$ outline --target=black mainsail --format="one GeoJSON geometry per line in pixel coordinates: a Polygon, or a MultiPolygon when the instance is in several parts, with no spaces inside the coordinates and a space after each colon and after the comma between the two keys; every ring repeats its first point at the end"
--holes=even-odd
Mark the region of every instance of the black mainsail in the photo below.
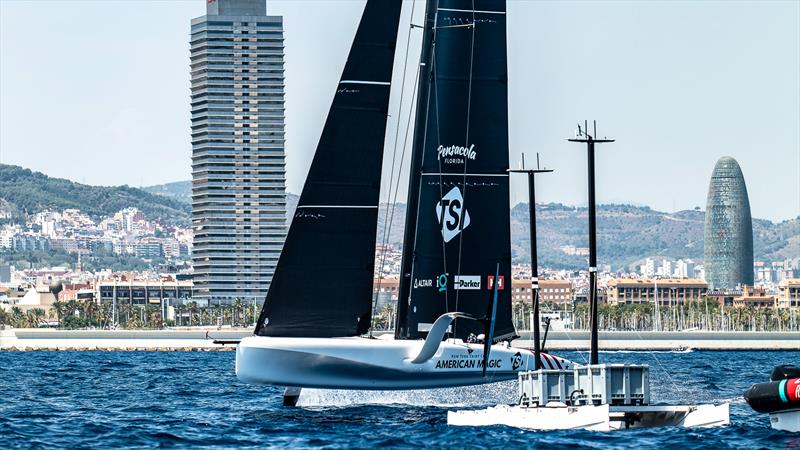
{"type": "MultiPolygon", "coordinates": [[[[409,198],[417,197],[417,207],[407,213],[416,215],[407,221],[416,225],[414,232],[405,234],[404,252],[412,251],[410,268],[404,266],[398,309],[397,338],[416,338],[424,336],[433,321],[443,313],[458,311],[480,318],[485,317],[494,282],[499,282],[494,341],[515,336],[511,313],[510,266],[510,216],[509,191],[507,71],[505,2],[496,0],[439,0],[435,10],[435,22],[430,63],[430,84],[427,98],[419,98],[419,107],[425,108],[425,114],[418,114],[417,133],[422,133],[422,139],[416,140],[415,153],[421,152],[421,165],[412,169],[409,198]],[[495,272],[499,263],[499,275],[495,281],[495,272]]],[[[459,319],[454,326],[453,337],[460,338],[484,333],[485,327],[483,322],[459,319]]]]}
{"type": "Polygon", "coordinates": [[[382,160],[393,64],[402,0],[368,0],[331,107],[255,331],[256,335],[291,337],[327,337],[356,336],[365,333],[370,325],[376,234],[382,160]]]}

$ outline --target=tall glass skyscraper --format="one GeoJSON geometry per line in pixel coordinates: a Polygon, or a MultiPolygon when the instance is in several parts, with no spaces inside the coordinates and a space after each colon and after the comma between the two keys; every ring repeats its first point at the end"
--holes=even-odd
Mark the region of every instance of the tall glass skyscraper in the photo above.
{"type": "Polygon", "coordinates": [[[192,196],[194,299],[202,303],[217,304],[230,303],[238,299],[247,302],[264,299],[286,235],[284,127],[284,53],[282,18],[266,14],[266,0],[207,0],[207,15],[192,19],[190,40],[192,161],[193,190],[192,196]]]}
{"type": "Polygon", "coordinates": [[[714,168],[709,186],[705,219],[704,238],[704,259],[705,275],[709,289],[732,289],[741,284],[752,286],[754,281],[753,262],[753,243],[752,220],[747,190],[742,172],[736,160],[730,157],[722,157],[717,162],[714,168]]]}

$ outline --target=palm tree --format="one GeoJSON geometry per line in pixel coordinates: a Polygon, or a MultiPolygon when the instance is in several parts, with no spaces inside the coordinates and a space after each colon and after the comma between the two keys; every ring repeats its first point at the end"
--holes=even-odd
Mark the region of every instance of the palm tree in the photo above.
{"type": "Polygon", "coordinates": [[[235,298],[233,305],[233,311],[232,326],[236,327],[240,324],[242,314],[243,306],[243,301],[239,298],[235,298]]]}
{"type": "Polygon", "coordinates": [[[66,307],[66,303],[58,300],[53,303],[52,308],[56,315],[56,319],[60,322],[65,316],[66,307]]]}
{"type": "Polygon", "coordinates": [[[15,306],[11,308],[10,317],[11,315],[11,325],[15,327],[20,328],[24,327],[24,323],[25,315],[19,307],[15,306]]]}
{"type": "Polygon", "coordinates": [[[44,309],[38,308],[33,308],[27,312],[29,325],[36,327],[40,325],[45,322],[45,313],[44,309]]]}

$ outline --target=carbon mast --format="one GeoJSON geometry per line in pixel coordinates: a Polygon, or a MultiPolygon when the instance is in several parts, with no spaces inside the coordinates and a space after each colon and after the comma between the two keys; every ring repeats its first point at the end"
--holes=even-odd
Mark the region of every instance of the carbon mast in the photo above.
{"type": "Polygon", "coordinates": [[[408,310],[412,280],[411,275],[415,252],[414,253],[417,225],[418,207],[422,166],[422,154],[425,143],[425,131],[428,108],[432,71],[431,59],[434,42],[434,33],[438,0],[428,0],[426,8],[423,30],[423,40],[421,52],[419,77],[415,123],[408,188],[408,195],[401,264],[401,273],[396,316],[395,339],[408,339],[407,320],[408,310]]]}

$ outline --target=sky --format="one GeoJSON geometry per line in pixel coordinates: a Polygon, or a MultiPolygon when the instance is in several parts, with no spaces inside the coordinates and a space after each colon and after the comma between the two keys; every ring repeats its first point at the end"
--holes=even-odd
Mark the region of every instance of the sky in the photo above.
{"type": "MultiPolygon", "coordinates": [[[[515,167],[524,151],[529,161],[537,151],[544,165],[557,171],[537,180],[537,201],[581,205],[586,203],[586,152],[563,139],[573,135],[577,121],[597,119],[599,135],[617,138],[617,143],[597,147],[597,201],[645,205],[668,212],[699,207],[704,210],[710,176],[717,158],[727,155],[738,159],[746,180],[753,216],[778,221],[800,216],[800,1],[560,1],[508,0],[508,25],[510,161],[515,167]]],[[[89,184],[143,186],[190,179],[189,20],[204,14],[206,0],[122,1],[34,1],[0,0],[0,163],[20,165],[43,173],[89,184]]],[[[286,46],[287,154],[287,188],[297,194],[301,189],[365,0],[267,0],[269,14],[284,16],[286,46]]],[[[409,60],[404,59],[412,6],[418,24],[424,9],[423,0],[404,0],[385,153],[385,186],[388,182],[395,136],[398,123],[402,144],[410,103],[408,96],[400,102],[399,87],[405,81],[407,94],[413,91],[413,69],[403,78],[403,67],[415,68],[419,55],[420,30],[410,31],[409,60]]],[[[528,200],[523,179],[512,180],[512,204],[528,200]]],[[[405,201],[404,184],[397,199],[405,201]]]]}

